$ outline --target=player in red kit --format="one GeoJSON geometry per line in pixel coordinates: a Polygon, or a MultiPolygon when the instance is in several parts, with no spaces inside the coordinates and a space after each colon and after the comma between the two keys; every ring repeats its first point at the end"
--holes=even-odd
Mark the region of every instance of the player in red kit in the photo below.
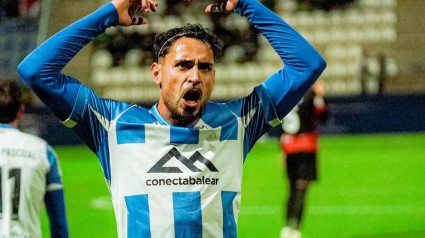
{"type": "Polygon", "coordinates": [[[318,140],[317,123],[326,121],[328,113],[324,96],[325,93],[323,81],[318,80],[313,86],[304,96],[294,108],[284,119],[282,123],[283,133],[280,138],[280,143],[282,151],[282,157],[286,163],[287,173],[290,183],[290,192],[286,207],[286,225],[281,231],[281,238],[294,238],[301,237],[300,228],[303,211],[305,194],[308,188],[309,182],[317,179],[317,162],[318,140]]]}

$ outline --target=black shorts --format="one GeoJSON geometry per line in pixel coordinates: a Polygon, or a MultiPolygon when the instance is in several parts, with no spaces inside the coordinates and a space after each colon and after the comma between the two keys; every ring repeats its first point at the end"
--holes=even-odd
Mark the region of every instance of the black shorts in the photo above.
{"type": "Polygon", "coordinates": [[[317,164],[316,153],[297,153],[295,154],[288,154],[286,160],[287,174],[289,179],[293,181],[298,179],[309,180],[309,181],[313,180],[317,180],[317,164]]]}

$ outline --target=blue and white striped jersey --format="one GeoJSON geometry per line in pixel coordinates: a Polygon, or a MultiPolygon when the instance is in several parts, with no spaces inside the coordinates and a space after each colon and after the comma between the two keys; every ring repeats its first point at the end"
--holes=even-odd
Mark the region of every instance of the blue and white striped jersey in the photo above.
{"type": "Polygon", "coordinates": [[[274,106],[263,87],[259,86],[251,96],[225,104],[215,103],[208,103],[201,119],[193,128],[186,128],[171,126],[161,117],[155,105],[149,110],[133,105],[100,98],[91,90],[83,86],[80,89],[74,110],[65,124],[73,129],[87,141],[93,141],[109,184],[118,224],[120,237],[187,237],[188,232],[193,237],[235,237],[237,213],[239,209],[243,159],[254,143],[277,115],[273,112],[274,106]]]}
{"type": "Polygon", "coordinates": [[[82,47],[107,28],[117,24],[118,18],[115,8],[111,3],[61,31],[40,46],[23,61],[18,68],[21,75],[43,101],[67,126],[75,131],[98,156],[111,193],[117,221],[119,237],[236,237],[237,218],[239,210],[243,163],[246,156],[257,140],[271,126],[279,125],[280,121],[296,104],[325,68],[325,63],[317,51],[294,30],[275,14],[254,0],[239,0],[234,12],[247,17],[254,26],[262,32],[282,59],[285,67],[258,86],[246,97],[225,103],[208,103],[198,123],[192,128],[176,127],[168,124],[159,114],[156,105],[149,109],[126,103],[101,98],[96,93],[73,78],[59,72],[82,47]]]}

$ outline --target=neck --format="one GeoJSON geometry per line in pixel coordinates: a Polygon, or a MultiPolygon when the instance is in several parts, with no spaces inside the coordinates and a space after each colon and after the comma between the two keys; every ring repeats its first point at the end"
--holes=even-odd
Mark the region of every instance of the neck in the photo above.
{"type": "Polygon", "coordinates": [[[162,118],[170,124],[174,126],[185,127],[194,127],[198,121],[199,121],[200,117],[194,118],[190,118],[190,116],[180,115],[179,116],[176,112],[173,116],[173,113],[163,104],[158,104],[158,111],[162,118]]]}

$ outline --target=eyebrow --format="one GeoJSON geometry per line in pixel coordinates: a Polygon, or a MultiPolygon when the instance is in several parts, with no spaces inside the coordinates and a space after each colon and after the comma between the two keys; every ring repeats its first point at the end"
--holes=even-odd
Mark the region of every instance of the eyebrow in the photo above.
{"type": "MultiPolygon", "coordinates": [[[[174,62],[179,63],[195,63],[195,61],[191,60],[187,60],[183,59],[181,60],[177,60],[174,62]]],[[[199,63],[197,64],[202,65],[207,65],[212,67],[213,65],[214,67],[214,63],[203,61],[199,61],[199,63]]]]}

